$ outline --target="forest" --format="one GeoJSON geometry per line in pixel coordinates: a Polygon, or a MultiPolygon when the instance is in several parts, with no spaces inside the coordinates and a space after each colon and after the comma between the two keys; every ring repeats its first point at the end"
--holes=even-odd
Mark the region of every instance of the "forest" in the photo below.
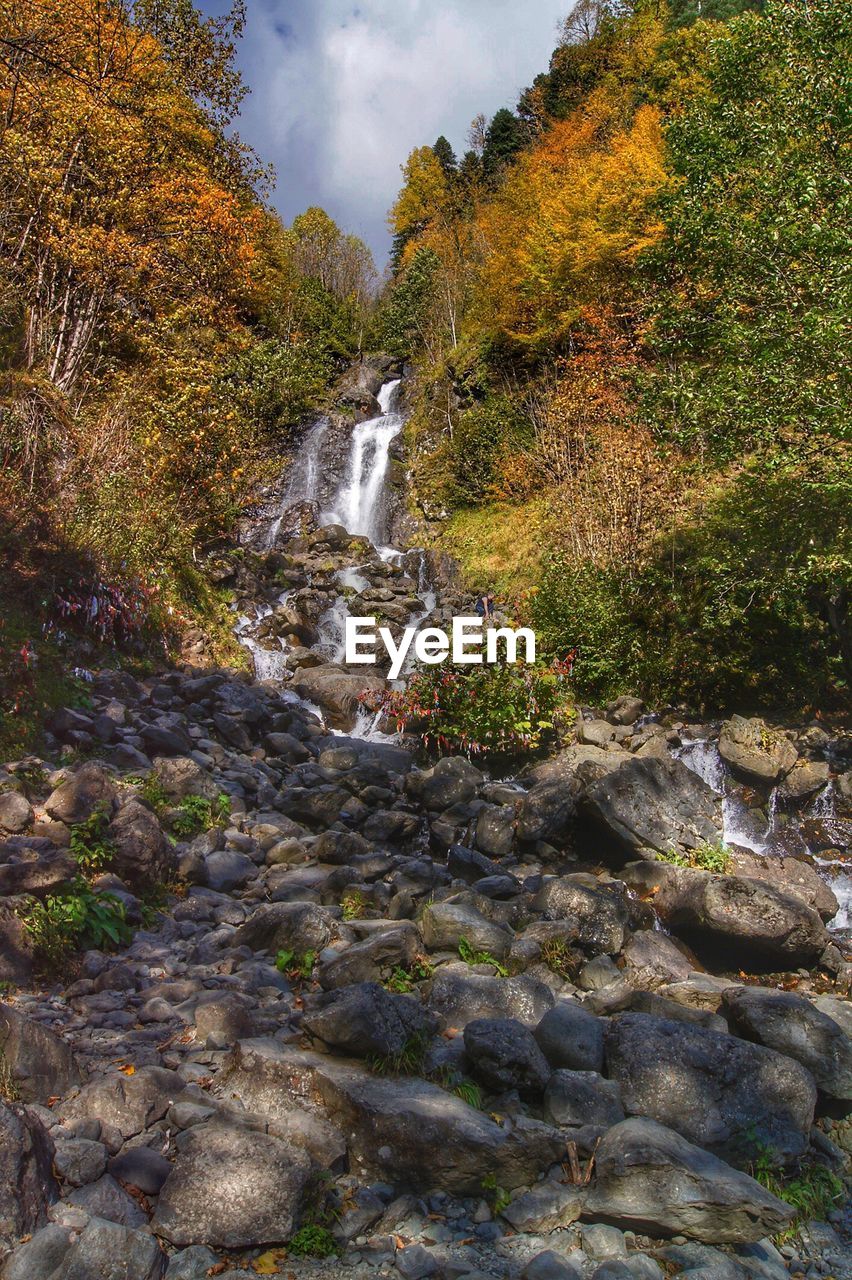
{"type": "Polygon", "coordinates": [[[233,126],[246,90],[234,61],[246,9],[209,19],[182,0],[140,0],[131,7],[99,0],[0,0],[0,309],[0,527],[4,552],[2,666],[5,707],[20,710],[33,683],[37,639],[41,693],[62,676],[52,645],[63,628],[92,633],[92,643],[150,636],[168,647],[186,626],[207,627],[226,659],[234,648],[222,597],[202,566],[277,467],[300,422],[327,403],[330,387],[358,352],[381,349],[409,362],[415,379],[406,437],[411,507],[430,542],[455,557],[467,588],[493,587],[553,658],[577,647],[579,691],[597,699],[625,691],[708,710],[770,706],[831,710],[845,699],[852,674],[848,469],[850,145],[850,0],[581,1],[565,20],[549,66],[512,106],[474,120],[460,159],[444,136],[411,152],[389,220],[395,237],[390,272],[380,281],[368,248],[314,207],[285,227],[270,205],[271,174],[233,126]],[[95,625],[88,614],[93,593],[105,602],[95,625]]]}

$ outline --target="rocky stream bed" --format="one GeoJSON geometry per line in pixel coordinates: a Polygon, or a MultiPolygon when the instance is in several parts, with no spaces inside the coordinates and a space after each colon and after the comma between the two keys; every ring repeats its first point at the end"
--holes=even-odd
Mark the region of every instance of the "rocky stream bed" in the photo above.
{"type": "Polygon", "coordinates": [[[322,523],[310,494],[213,570],[235,592],[235,624],[256,658],[260,679],[192,664],[137,681],[114,669],[93,672],[90,706],[53,715],[43,757],[7,762],[0,778],[0,1274],[6,1280],[200,1280],[207,1275],[497,1280],[725,1280],[852,1276],[852,1226],[844,1186],[852,1153],[852,1021],[848,910],[852,737],[815,725],[786,728],[740,717],[708,726],[623,698],[605,708],[585,708],[550,756],[500,777],[460,756],[428,762],[366,715],[357,694],[385,679],[340,665],[341,611],[379,613],[389,626],[449,617],[466,603],[420,553],[399,554],[335,523],[322,523]],[[72,885],[88,855],[91,888],[120,898],[134,936],[118,949],[84,951],[44,976],[31,928],[33,904],[72,885]],[[777,1195],[793,1175],[834,1188],[818,1221],[777,1195]],[[702,857],[726,842],[725,870],[701,869],[702,857]]]}

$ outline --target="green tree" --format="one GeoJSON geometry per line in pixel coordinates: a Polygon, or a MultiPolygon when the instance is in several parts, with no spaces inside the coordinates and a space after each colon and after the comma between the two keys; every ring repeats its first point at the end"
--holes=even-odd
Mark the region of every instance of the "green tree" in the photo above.
{"type": "Polygon", "coordinates": [[[496,113],[488,127],[482,158],[482,165],[485,178],[492,182],[496,181],[505,168],[515,157],[523,147],[524,137],[522,126],[513,112],[506,108],[502,108],[496,113]]]}
{"type": "Polygon", "coordinates": [[[441,166],[448,181],[452,181],[458,171],[458,162],[452,147],[445,136],[441,135],[436,141],[432,148],[433,153],[441,166]]]}
{"type": "Polygon", "coordinates": [[[709,43],[704,82],[684,113],[671,121],[666,135],[673,179],[661,207],[665,233],[648,263],[656,293],[652,306],[651,342],[661,361],[650,402],[663,431],[683,444],[723,460],[748,447],[823,433],[840,434],[847,426],[850,373],[849,316],[852,312],[852,275],[849,271],[849,240],[852,229],[852,153],[849,146],[852,93],[848,54],[852,43],[852,0],[771,0],[764,17],[751,13],[740,16],[709,43]]]}

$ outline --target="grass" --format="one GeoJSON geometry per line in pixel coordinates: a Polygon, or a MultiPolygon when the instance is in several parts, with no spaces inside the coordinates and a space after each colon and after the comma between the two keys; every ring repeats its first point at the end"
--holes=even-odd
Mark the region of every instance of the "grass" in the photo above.
{"type": "Polygon", "coordinates": [[[660,860],[676,867],[701,870],[716,874],[725,874],[729,871],[732,857],[730,850],[721,842],[714,844],[706,842],[685,854],[671,848],[658,856],[660,860]]]}
{"type": "Polygon", "coordinates": [[[366,1060],[366,1066],[377,1075],[422,1075],[423,1061],[428,1041],[424,1034],[415,1034],[408,1038],[401,1050],[394,1054],[386,1055],[371,1055],[366,1060]]]}
{"type": "Polygon", "coordinates": [[[787,1173],[771,1148],[761,1146],[757,1158],[752,1162],[750,1173],[765,1189],[795,1209],[796,1217],[791,1226],[776,1238],[776,1242],[781,1243],[795,1236],[804,1224],[813,1220],[824,1221],[830,1212],[842,1202],[846,1194],[846,1187],[842,1178],[825,1166],[814,1162],[802,1162],[794,1173],[787,1173]]]}
{"type": "Polygon", "coordinates": [[[475,949],[464,936],[459,943],[458,952],[461,959],[470,966],[486,964],[494,968],[498,976],[504,978],[509,976],[509,970],[497,958],[487,951],[475,949]]]}
{"type": "Polygon", "coordinates": [[[288,977],[293,979],[310,980],[312,976],[317,954],[316,950],[309,950],[300,955],[290,949],[283,949],[277,953],[274,966],[288,977]]]}
{"type": "Polygon", "coordinates": [[[188,795],[171,809],[169,797],[156,774],[151,771],[141,783],[140,796],[159,816],[167,815],[170,832],[178,840],[187,840],[228,820],[231,810],[230,796],[221,792],[213,802],[202,796],[188,795]]]}
{"type": "Polygon", "coordinates": [[[564,979],[570,979],[572,975],[572,953],[564,940],[555,938],[545,940],[541,945],[541,954],[543,962],[554,974],[564,979]]]}
{"type": "Polygon", "coordinates": [[[297,1256],[323,1258],[334,1256],[339,1252],[338,1247],[331,1232],[327,1227],[315,1224],[306,1224],[297,1231],[290,1241],[288,1246],[289,1252],[297,1256]]]}
{"type": "Polygon", "coordinates": [[[416,985],[431,978],[433,971],[433,966],[423,957],[417,956],[409,967],[396,966],[384,984],[388,991],[398,994],[408,994],[413,991],[416,985]]]}
{"type": "Polygon", "coordinates": [[[467,589],[481,591],[489,587],[499,596],[513,598],[520,592],[527,591],[536,585],[539,578],[542,548],[547,545],[546,528],[548,523],[543,500],[537,499],[520,505],[494,504],[460,510],[453,514],[442,530],[441,543],[459,562],[462,582],[467,589]]]}
{"type": "Polygon", "coordinates": [[[344,921],[358,920],[362,919],[365,915],[367,903],[363,895],[360,891],[354,891],[345,894],[341,901],[341,907],[344,921]]]}
{"type": "Polygon", "coordinates": [[[10,1064],[2,1047],[0,1047],[0,1100],[7,1103],[12,1103],[20,1100],[20,1092],[17,1082],[13,1076],[10,1064]]]}
{"type": "Polygon", "coordinates": [[[494,1174],[487,1174],[482,1180],[482,1189],[491,1204],[492,1210],[495,1214],[500,1214],[507,1207],[511,1200],[509,1193],[498,1185],[494,1174]]]}

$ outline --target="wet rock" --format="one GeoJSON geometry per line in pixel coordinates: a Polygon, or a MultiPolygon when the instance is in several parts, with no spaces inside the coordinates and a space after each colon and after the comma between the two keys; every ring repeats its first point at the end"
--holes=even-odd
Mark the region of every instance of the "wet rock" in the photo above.
{"type": "Polygon", "coordinates": [[[292,681],[292,687],[300,696],[319,705],[327,714],[332,725],[348,730],[354,725],[359,707],[359,697],[364,691],[379,692],[385,688],[386,681],[381,675],[367,674],[362,670],[357,673],[351,673],[344,667],[333,663],[309,668],[299,668],[292,681]]]}
{"type": "Polygon", "coordinates": [[[762,720],[735,715],[723,724],[719,738],[719,752],[722,758],[735,774],[747,781],[762,784],[774,784],[787,775],[796,763],[798,753],[792,742],[781,732],[769,728],[762,720]]]}
{"type": "Polygon", "coordinates": [[[278,1137],[216,1122],[191,1130],[162,1189],[151,1228],[174,1245],[205,1244],[220,1248],[234,1249],[286,1242],[294,1231],[310,1169],[308,1157],[278,1137]]]}
{"type": "Polygon", "coordinates": [[[588,786],[583,802],[583,812],[596,829],[608,835],[614,852],[620,850],[626,855],[649,857],[672,850],[687,852],[706,843],[719,843],[722,833],[721,802],[710,787],[678,760],[653,757],[633,758],[616,770],[588,786]]]}
{"type": "Polygon", "coordinates": [[[482,774],[465,757],[444,757],[431,769],[411,772],[406,781],[406,791],[409,796],[423,805],[425,809],[436,812],[447,809],[456,804],[467,803],[475,797],[478,788],[484,780],[482,774]]]}
{"type": "Polygon", "coordinates": [[[629,916],[629,905],[625,886],[619,881],[604,882],[589,874],[576,874],[547,880],[537,894],[533,906],[549,920],[570,919],[577,924],[577,940],[582,948],[592,954],[617,954],[624,944],[626,927],[629,916]]]}
{"type": "Polygon", "coordinates": [[[501,960],[506,956],[512,944],[513,936],[509,929],[488,920],[476,909],[463,903],[442,902],[430,904],[424,911],[420,921],[420,927],[425,945],[430,951],[449,950],[457,951],[463,940],[472,950],[486,952],[501,960]]]}
{"type": "Polygon", "coordinates": [[[800,858],[758,854],[735,847],[731,852],[730,871],[740,876],[764,881],[783,891],[799,898],[816,911],[824,921],[830,921],[837,913],[839,904],[830,887],[811,863],[800,858]]]}
{"type": "Polygon", "coordinates": [[[322,997],[320,1005],[304,1016],[302,1026],[313,1036],[335,1049],[358,1057],[397,1058],[418,1042],[422,1044],[436,1030],[437,1018],[422,1007],[419,1001],[411,996],[391,994],[377,983],[366,982],[333,991],[322,997]]]}
{"type": "Polygon", "coordinates": [[[621,1087],[624,1109],[630,1114],[651,1117],[733,1163],[745,1166],[768,1146],[782,1162],[793,1160],[807,1149],[817,1092],[811,1074],[797,1062],[763,1046],[687,1024],[630,1013],[613,1018],[605,1038],[607,1072],[621,1087]]]}
{"type": "Polygon", "coordinates": [[[552,1068],[566,1068],[583,1072],[600,1072],[603,1067],[605,1022],[584,1009],[578,1002],[569,1000],[560,1000],[543,1017],[534,1031],[535,1038],[552,1068]]]}
{"type": "Polygon", "coordinates": [[[320,1099],[325,1111],[347,1135],[351,1162],[362,1171],[392,1182],[400,1189],[418,1191],[439,1187],[451,1193],[480,1194],[483,1170],[492,1170],[499,1186],[510,1188],[531,1183],[562,1154],[563,1143],[559,1133],[545,1125],[520,1117],[500,1124],[437,1086],[418,1079],[380,1078],[353,1064],[311,1053],[283,1050],[279,1060],[281,1084],[296,1098],[320,1099]]]}
{"type": "Polygon", "coordinates": [[[550,1123],[558,1127],[578,1128],[587,1125],[609,1128],[623,1120],[625,1115],[621,1099],[620,1087],[616,1081],[605,1079],[597,1073],[589,1071],[570,1071],[562,1069],[554,1072],[550,1078],[544,1095],[543,1116],[550,1123]]]}
{"type": "Polygon", "coordinates": [[[800,898],[788,894],[765,881],[730,875],[718,875],[657,864],[633,864],[621,873],[630,886],[654,894],[654,907],[671,930],[708,958],[723,957],[727,966],[738,963],[769,969],[816,963],[831,940],[818,914],[800,898]]]}
{"type": "Polygon", "coordinates": [[[522,1098],[535,1099],[541,1096],[551,1075],[551,1068],[530,1031],[515,1019],[476,1019],[466,1024],[464,1031],[464,1045],[473,1075],[491,1092],[501,1093],[515,1088],[522,1098]]]}
{"type": "Polygon", "coordinates": [[[444,1018],[449,1026],[459,1028],[478,1018],[514,1018],[530,1028],[537,1026],[546,1012],[553,1006],[555,999],[550,989],[543,983],[525,975],[505,979],[474,973],[466,965],[441,965],[435,974],[428,997],[429,1007],[444,1018]]]}
{"type": "Polygon", "coordinates": [[[792,993],[765,988],[744,987],[727,991],[723,997],[723,1009],[738,1032],[802,1064],[811,1074],[820,1090],[831,1098],[852,1100],[852,1039],[828,1016],[805,999],[792,993]]]}
{"type": "Polygon", "coordinates": [[[794,800],[801,800],[813,795],[829,782],[830,774],[828,761],[814,761],[800,758],[783,780],[780,793],[786,798],[794,800]]]}
{"type": "Polygon", "coordinates": [[[131,886],[147,890],[158,882],[167,880],[173,871],[175,863],[174,851],[166,839],[154,814],[138,800],[130,798],[121,808],[108,829],[108,838],[113,848],[112,865],[116,873],[131,886]]]}
{"type": "Polygon", "coordinates": [[[23,1106],[0,1103],[0,1246],[12,1247],[21,1236],[35,1231],[45,1224],[48,1206],[58,1198],[58,1190],[52,1171],[53,1143],[41,1122],[23,1106]]]}
{"type": "Polygon", "coordinates": [[[116,791],[113,779],[101,766],[92,762],[88,762],[81,765],[54,790],[45,803],[45,808],[49,816],[68,825],[84,822],[98,807],[110,812],[115,801],[116,791]]]}
{"type": "Polygon", "coordinates": [[[585,1205],[584,1216],[657,1236],[682,1234],[706,1243],[737,1243],[755,1241],[783,1230],[793,1219],[795,1210],[763,1189],[758,1183],[654,1120],[633,1118],[613,1127],[604,1137],[596,1155],[596,1179],[585,1205]]]}

